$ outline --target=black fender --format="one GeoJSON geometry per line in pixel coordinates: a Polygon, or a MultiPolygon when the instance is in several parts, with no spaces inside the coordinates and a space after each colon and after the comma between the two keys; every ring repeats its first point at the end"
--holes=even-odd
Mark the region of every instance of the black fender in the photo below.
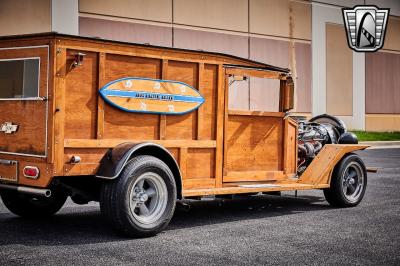
{"type": "Polygon", "coordinates": [[[141,143],[133,143],[127,142],[118,145],[107,152],[104,156],[100,162],[100,165],[96,175],[97,178],[113,180],[112,179],[117,179],[126,164],[132,158],[139,155],[150,155],[155,157],[163,161],[169,167],[172,172],[174,176],[177,188],[178,195],[178,199],[182,199],[182,178],[180,170],[178,165],[176,161],[169,151],[165,148],[160,145],[153,143],[149,142],[141,143]]]}

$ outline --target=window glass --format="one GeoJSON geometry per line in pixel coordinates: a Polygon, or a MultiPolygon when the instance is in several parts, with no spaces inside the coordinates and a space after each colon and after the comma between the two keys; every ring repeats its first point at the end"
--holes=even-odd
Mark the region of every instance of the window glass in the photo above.
{"type": "Polygon", "coordinates": [[[0,99],[11,99],[26,98],[39,97],[39,91],[39,59],[13,59],[9,60],[0,60],[0,99]]]}

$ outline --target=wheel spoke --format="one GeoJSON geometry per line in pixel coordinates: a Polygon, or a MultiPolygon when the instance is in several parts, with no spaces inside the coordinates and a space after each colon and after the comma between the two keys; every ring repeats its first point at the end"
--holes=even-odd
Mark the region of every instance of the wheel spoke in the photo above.
{"type": "Polygon", "coordinates": [[[143,189],[144,181],[145,181],[143,178],[142,180],[138,180],[140,181],[136,184],[136,188],[141,189],[143,189]]]}
{"type": "Polygon", "coordinates": [[[133,196],[132,200],[131,207],[133,210],[137,207],[138,201],[135,196],[134,198],[133,196]]]}
{"type": "Polygon", "coordinates": [[[150,211],[149,213],[149,210],[145,204],[141,204],[139,208],[140,210],[140,212],[141,214],[146,216],[149,215],[150,211]]]}
{"type": "Polygon", "coordinates": [[[348,186],[347,182],[343,182],[343,184],[342,189],[344,194],[346,195],[348,191],[348,186]]]}
{"type": "Polygon", "coordinates": [[[351,173],[348,174],[347,178],[355,178],[357,176],[357,172],[353,170],[353,171],[350,172],[350,170],[349,172],[351,173]]]}
{"type": "Polygon", "coordinates": [[[149,198],[152,198],[156,193],[155,189],[154,188],[150,188],[145,191],[145,192],[149,198]]]}
{"type": "Polygon", "coordinates": [[[356,189],[356,186],[354,185],[349,185],[347,188],[348,191],[351,196],[355,191],[356,189]]]}

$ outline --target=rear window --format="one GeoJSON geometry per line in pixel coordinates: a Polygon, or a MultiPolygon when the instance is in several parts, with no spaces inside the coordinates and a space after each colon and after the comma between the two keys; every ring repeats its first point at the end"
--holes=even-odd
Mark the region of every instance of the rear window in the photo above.
{"type": "Polygon", "coordinates": [[[37,98],[39,95],[39,76],[40,58],[25,58],[23,59],[12,59],[0,60],[0,99],[18,99],[37,98]]]}

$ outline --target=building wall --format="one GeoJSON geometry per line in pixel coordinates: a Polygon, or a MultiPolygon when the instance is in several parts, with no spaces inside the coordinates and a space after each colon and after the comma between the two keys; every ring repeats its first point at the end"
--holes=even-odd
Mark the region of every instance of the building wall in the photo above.
{"type": "MultiPolygon", "coordinates": [[[[311,113],[311,6],[308,1],[292,0],[235,0],[233,5],[231,0],[166,0],[131,1],[125,0],[117,0],[111,1],[79,0],[79,29],[81,35],[98,37],[173,47],[204,50],[227,53],[292,69],[296,84],[296,111],[304,113],[311,113]],[[135,10],[134,6],[141,6],[135,10]]],[[[275,99],[278,91],[279,84],[272,82],[253,79],[246,82],[236,83],[232,86],[229,95],[229,104],[232,109],[269,110],[275,110],[278,103],[275,99]]]]}
{"type": "MultiPolygon", "coordinates": [[[[10,35],[50,31],[165,46],[227,53],[291,69],[294,77],[296,91],[294,112],[308,116],[326,113],[339,116],[348,124],[349,128],[373,130],[400,130],[400,87],[397,77],[400,72],[400,0],[320,0],[316,1],[298,0],[99,0],[0,0],[0,35],[10,35]],[[376,53],[356,53],[348,48],[344,32],[341,8],[373,3],[378,6],[391,8],[384,48],[376,53]]],[[[229,107],[235,109],[264,110],[276,110],[278,86],[276,82],[254,78],[247,81],[237,82],[231,86],[229,94],[229,107]]]]}
{"type": "Polygon", "coordinates": [[[368,53],[366,56],[366,88],[366,130],[375,131],[400,131],[400,82],[399,78],[400,68],[400,17],[390,16],[388,23],[385,41],[383,49],[375,53],[368,53]]]}
{"type": "Polygon", "coordinates": [[[0,36],[9,35],[16,35],[30,33],[47,32],[51,31],[51,0],[0,0],[0,36]]]}

